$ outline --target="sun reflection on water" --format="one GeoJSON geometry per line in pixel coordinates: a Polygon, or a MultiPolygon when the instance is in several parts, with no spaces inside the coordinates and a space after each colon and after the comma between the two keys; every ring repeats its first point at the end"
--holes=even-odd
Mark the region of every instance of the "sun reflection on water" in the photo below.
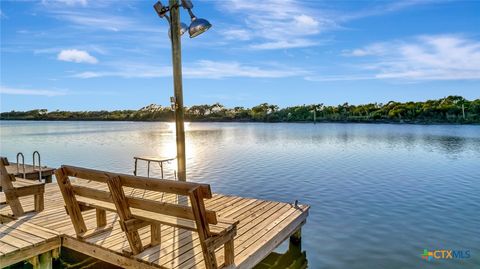
{"type": "MultiPolygon", "coordinates": [[[[173,158],[177,156],[177,155],[175,125],[174,121],[167,124],[167,128],[163,129],[167,138],[163,137],[162,141],[158,141],[155,145],[153,150],[157,156],[168,158],[172,157],[173,158]]],[[[202,161],[197,159],[198,158],[197,154],[198,148],[196,144],[190,139],[188,133],[191,129],[191,125],[190,122],[185,122],[184,127],[186,135],[186,148],[185,152],[187,161],[187,172],[190,165],[202,161]]],[[[177,160],[174,160],[167,164],[168,168],[177,171],[177,160]]]]}

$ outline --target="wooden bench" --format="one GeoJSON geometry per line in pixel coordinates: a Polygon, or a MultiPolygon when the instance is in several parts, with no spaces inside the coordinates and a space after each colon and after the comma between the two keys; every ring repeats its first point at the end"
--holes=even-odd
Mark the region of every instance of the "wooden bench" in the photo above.
{"type": "Polygon", "coordinates": [[[0,156],[0,182],[1,188],[5,196],[5,200],[1,199],[0,204],[8,204],[13,212],[12,218],[18,218],[26,213],[23,208],[21,204],[19,199],[20,197],[34,195],[34,211],[39,212],[44,209],[44,200],[45,184],[41,182],[24,179],[20,178],[16,178],[13,174],[9,174],[5,168],[5,164],[6,158],[0,156]]]}
{"type": "Polygon", "coordinates": [[[116,212],[119,217],[120,228],[124,231],[131,250],[123,250],[126,254],[135,255],[150,247],[161,244],[161,224],[197,232],[203,252],[206,268],[219,268],[214,251],[224,245],[225,267],[234,264],[234,239],[238,222],[218,219],[215,212],[205,208],[204,199],[212,198],[210,186],[206,184],[157,179],[114,173],[64,165],[56,171],[56,178],[64,199],[66,208],[71,220],[78,238],[83,240],[91,236],[111,229],[106,220],[106,211],[116,212]],[[157,192],[175,194],[181,197],[188,197],[184,203],[178,203],[152,200],[126,194],[124,187],[157,192]],[[96,229],[87,230],[81,211],[96,209],[97,225],[96,229]],[[151,239],[149,245],[143,246],[137,229],[150,226],[151,239]],[[109,187],[104,189],[93,188],[76,182],[87,180],[104,183],[109,187]],[[68,177],[78,178],[73,183],[68,177]]]}

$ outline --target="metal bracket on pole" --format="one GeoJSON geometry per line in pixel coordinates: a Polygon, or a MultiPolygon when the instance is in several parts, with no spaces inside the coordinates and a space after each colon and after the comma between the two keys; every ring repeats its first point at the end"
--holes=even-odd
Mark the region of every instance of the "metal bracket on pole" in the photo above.
{"type": "Polygon", "coordinates": [[[170,97],[171,105],[172,110],[175,111],[177,110],[178,106],[176,102],[176,101],[175,97],[170,97]]]}

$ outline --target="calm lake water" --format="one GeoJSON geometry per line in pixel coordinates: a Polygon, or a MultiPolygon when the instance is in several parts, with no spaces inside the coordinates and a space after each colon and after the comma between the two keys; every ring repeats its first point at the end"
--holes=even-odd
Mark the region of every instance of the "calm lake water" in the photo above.
{"type": "MultiPolygon", "coordinates": [[[[306,252],[309,268],[480,268],[480,126],[439,126],[364,124],[319,124],[187,123],[187,171],[189,180],[210,183],[214,192],[289,202],[298,201],[311,205],[311,213],[303,230],[303,248],[306,252]],[[424,249],[470,250],[471,259],[426,261],[419,258],[424,249]]],[[[55,167],[65,164],[129,173],[133,172],[133,155],[175,155],[174,125],[166,123],[112,122],[37,122],[1,121],[0,126],[0,154],[15,162],[16,152],[23,151],[29,164],[33,150],[40,150],[43,164],[55,167]]],[[[173,162],[167,169],[167,175],[172,177],[173,162]]]]}

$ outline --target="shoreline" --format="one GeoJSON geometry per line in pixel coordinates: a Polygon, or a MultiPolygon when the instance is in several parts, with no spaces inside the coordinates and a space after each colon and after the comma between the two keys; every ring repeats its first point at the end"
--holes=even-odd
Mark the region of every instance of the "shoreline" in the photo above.
{"type": "MultiPolygon", "coordinates": [[[[409,121],[367,121],[331,120],[317,120],[316,122],[310,121],[264,121],[242,120],[187,120],[184,122],[195,123],[269,123],[273,124],[280,123],[309,124],[339,123],[340,124],[383,124],[406,125],[471,125],[476,126],[480,125],[480,122],[429,122],[419,121],[415,122],[409,121]]],[[[100,119],[0,119],[0,121],[6,121],[4,122],[13,121],[38,122],[144,122],[142,123],[152,122],[173,123],[176,121],[152,120],[122,120],[100,119]]]]}
{"type": "MultiPolygon", "coordinates": [[[[282,108],[277,105],[265,103],[249,108],[238,106],[230,108],[218,103],[212,104],[196,105],[185,107],[182,112],[184,121],[197,122],[268,122],[273,123],[277,122],[312,123],[375,123],[398,124],[414,124],[421,125],[444,124],[453,125],[480,124],[480,99],[468,100],[460,96],[449,96],[436,100],[429,100],[417,102],[400,102],[390,101],[386,104],[376,103],[353,105],[346,103],[342,105],[307,104],[286,107],[282,108]]],[[[25,111],[0,112],[0,120],[24,120],[107,121],[169,122],[174,120],[175,116],[172,108],[155,104],[151,104],[138,110],[126,109],[121,110],[71,111],[48,111],[48,109],[37,109],[25,111]]]]}

